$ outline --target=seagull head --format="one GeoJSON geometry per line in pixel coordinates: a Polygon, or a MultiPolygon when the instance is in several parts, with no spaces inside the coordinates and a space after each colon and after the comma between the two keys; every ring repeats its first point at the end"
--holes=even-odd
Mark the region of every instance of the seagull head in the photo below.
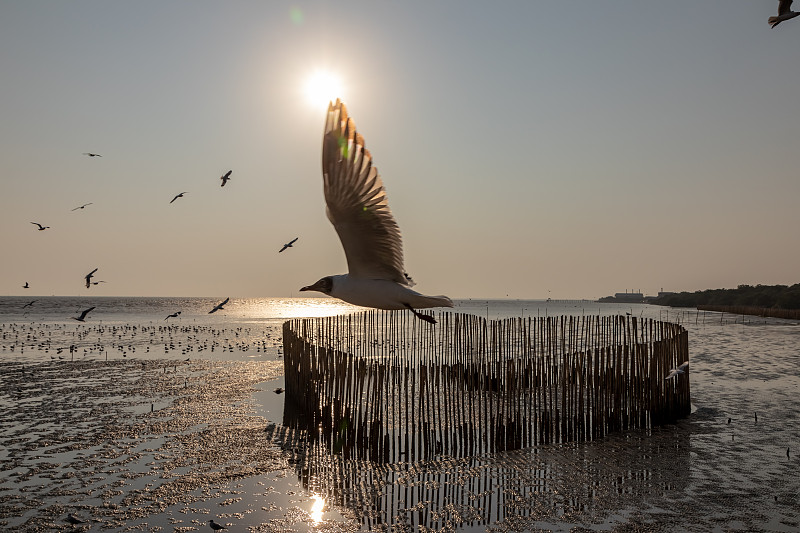
{"type": "Polygon", "coordinates": [[[302,287],[299,291],[315,291],[330,295],[333,288],[333,280],[331,276],[327,276],[320,279],[312,285],[302,287]]]}

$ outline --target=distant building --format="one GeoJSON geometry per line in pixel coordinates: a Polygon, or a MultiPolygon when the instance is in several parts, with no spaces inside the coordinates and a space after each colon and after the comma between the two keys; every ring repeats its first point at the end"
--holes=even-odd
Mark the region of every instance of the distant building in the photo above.
{"type": "Polygon", "coordinates": [[[614,296],[610,296],[604,297],[599,299],[598,302],[605,303],[645,303],[645,297],[643,293],[639,292],[626,292],[624,293],[615,293],[614,296]]]}
{"type": "Polygon", "coordinates": [[[626,292],[624,293],[615,293],[614,297],[616,301],[622,302],[639,303],[644,302],[644,294],[639,292],[626,292]]]}

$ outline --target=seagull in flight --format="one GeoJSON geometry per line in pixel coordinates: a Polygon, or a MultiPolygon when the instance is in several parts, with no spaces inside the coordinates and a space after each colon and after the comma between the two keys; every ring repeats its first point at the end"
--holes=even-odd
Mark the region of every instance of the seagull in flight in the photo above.
{"type": "Polygon", "coordinates": [[[227,181],[231,179],[230,176],[232,174],[232,170],[228,170],[224,175],[222,175],[220,179],[222,180],[221,187],[223,187],[226,185],[227,181]]]}
{"type": "Polygon", "coordinates": [[[22,287],[26,289],[30,288],[29,283],[26,281],[24,285],[22,287]]]}
{"type": "Polygon", "coordinates": [[[298,239],[297,237],[295,238],[289,242],[284,244],[282,248],[279,251],[279,253],[282,252],[288,248],[293,247],[293,245],[298,239]]]}
{"type": "Polygon", "coordinates": [[[86,288],[90,288],[90,287],[92,283],[91,279],[94,274],[98,269],[99,268],[96,268],[89,273],[85,276],[85,278],[86,288]]]}
{"type": "Polygon", "coordinates": [[[773,29],[782,22],[793,18],[800,15],[800,12],[792,12],[790,8],[794,0],[779,0],[778,9],[778,16],[769,17],[768,22],[773,29]]]}
{"type": "Polygon", "coordinates": [[[688,366],[690,362],[686,361],[676,368],[670,369],[669,373],[665,379],[666,380],[673,378],[680,374],[685,374],[685,370],[688,366]]]}
{"type": "Polygon", "coordinates": [[[43,226],[42,224],[35,222],[31,222],[31,224],[33,224],[37,226],[39,231],[43,231],[51,227],[47,226],[43,226]]]}
{"type": "Polygon", "coordinates": [[[181,310],[176,312],[169,315],[164,319],[165,321],[170,318],[176,318],[181,314],[181,310]]]}
{"type": "Polygon", "coordinates": [[[172,203],[179,198],[182,198],[184,194],[185,194],[189,193],[185,191],[176,195],[170,202],[170,204],[172,203]]]}
{"type": "Polygon", "coordinates": [[[419,319],[436,324],[432,316],[417,312],[417,308],[453,307],[452,301],[447,296],[427,296],[412,290],[413,281],[404,271],[401,233],[389,207],[383,184],[362,136],[357,132],[354,121],[349,117],[345,106],[339,99],[329,105],[323,140],[322,157],[324,193],[328,216],[340,239],[347,259],[348,273],[323,277],[311,285],[302,287],[299,291],[318,291],[355,305],[381,309],[410,309],[419,319]]]}
{"type": "Polygon", "coordinates": [[[23,306],[23,310],[24,309],[31,306],[36,302],[39,300],[33,300],[23,306]]]}
{"type": "Polygon", "coordinates": [[[85,204],[84,204],[73,209],[70,211],[75,211],[79,209],[83,210],[86,206],[91,205],[92,205],[92,202],[90,202],[85,204]]]}
{"type": "Polygon", "coordinates": [[[222,302],[218,304],[210,311],[209,310],[209,314],[211,314],[219,310],[224,310],[223,306],[227,304],[229,301],[229,297],[222,302]]]}
{"type": "Polygon", "coordinates": [[[96,157],[102,157],[102,155],[101,154],[93,153],[84,153],[82,154],[93,158],[96,157]]]}
{"type": "Polygon", "coordinates": [[[94,306],[87,309],[83,310],[79,317],[70,317],[80,322],[85,322],[85,319],[89,312],[90,312],[95,309],[95,306],[94,306]]]}

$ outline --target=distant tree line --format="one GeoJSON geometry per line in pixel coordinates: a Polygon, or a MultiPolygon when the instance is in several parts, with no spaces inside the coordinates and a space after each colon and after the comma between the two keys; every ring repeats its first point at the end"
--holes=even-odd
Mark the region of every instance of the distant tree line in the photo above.
{"type": "Polygon", "coordinates": [[[774,309],[781,309],[800,310],[800,283],[791,286],[781,285],[740,285],[735,289],[710,289],[701,291],[666,294],[650,300],[647,303],[676,307],[698,307],[705,306],[728,307],[748,307],[774,309]]]}

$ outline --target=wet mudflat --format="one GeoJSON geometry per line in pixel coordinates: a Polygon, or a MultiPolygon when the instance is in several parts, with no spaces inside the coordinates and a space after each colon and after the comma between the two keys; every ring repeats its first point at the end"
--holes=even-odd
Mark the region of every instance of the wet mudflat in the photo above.
{"type": "MultiPolygon", "coordinates": [[[[689,321],[693,415],[677,424],[648,431],[620,433],[595,442],[550,446],[464,458],[441,456],[426,462],[379,464],[344,459],[314,447],[281,426],[284,395],[277,394],[283,369],[278,356],[255,360],[167,359],[126,357],[61,360],[27,347],[24,361],[5,356],[0,361],[0,409],[0,526],[10,531],[211,531],[209,519],[236,531],[800,531],[800,327],[788,322],[696,324],[689,321]],[[85,523],[69,524],[70,512],[85,523]]],[[[193,340],[175,338],[185,346],[193,340]]]]}

